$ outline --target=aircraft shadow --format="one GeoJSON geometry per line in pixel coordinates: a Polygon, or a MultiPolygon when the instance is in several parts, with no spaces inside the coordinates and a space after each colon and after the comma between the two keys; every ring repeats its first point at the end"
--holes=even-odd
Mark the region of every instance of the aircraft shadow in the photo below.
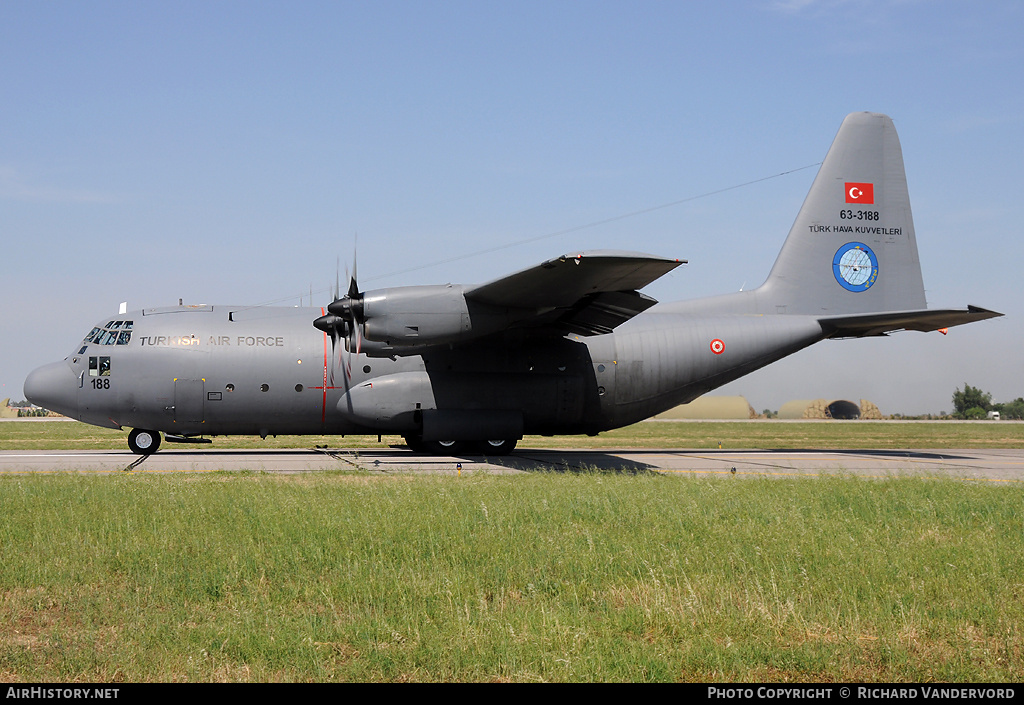
{"type": "MultiPolygon", "coordinates": [[[[724,456],[739,456],[769,453],[802,454],[831,453],[842,456],[862,456],[919,460],[970,460],[971,456],[952,453],[942,453],[926,451],[863,449],[816,449],[812,448],[784,449],[745,449],[737,450],[715,449],[628,449],[601,451],[532,450],[525,448],[515,451],[512,455],[484,459],[489,464],[529,472],[552,472],[575,473],[596,472],[634,474],[660,474],[658,464],[636,460],[634,456],[654,455],[663,456],[668,452],[679,456],[696,455],[703,456],[720,454],[724,456]],[[627,453],[635,459],[626,459],[613,454],[617,452],[627,453]]],[[[479,456],[466,456],[467,460],[480,460],[479,456]]]]}
{"type": "MultiPolygon", "coordinates": [[[[770,452],[789,453],[833,453],[839,455],[854,455],[878,457],[898,458],[928,460],[963,460],[972,459],[973,456],[958,455],[953,453],[943,453],[927,451],[918,451],[902,449],[820,449],[809,448],[805,449],[769,449],[770,452]]],[[[729,451],[734,453],[753,452],[757,451],[729,451]]]]}
{"type": "Polygon", "coordinates": [[[584,473],[602,473],[635,475],[640,474],[660,474],[656,465],[626,459],[607,453],[592,451],[533,451],[525,449],[506,456],[483,458],[479,456],[466,458],[470,460],[481,460],[489,464],[525,472],[584,473]]]}

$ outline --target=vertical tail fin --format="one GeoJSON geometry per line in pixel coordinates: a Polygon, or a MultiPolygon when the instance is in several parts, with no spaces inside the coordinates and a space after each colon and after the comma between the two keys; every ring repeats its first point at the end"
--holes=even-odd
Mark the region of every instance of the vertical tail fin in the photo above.
{"type": "Polygon", "coordinates": [[[771,312],[825,316],[924,309],[926,303],[901,147],[892,120],[884,114],[861,112],[848,115],[841,126],[766,282],[757,291],[761,306],[771,312]]]}

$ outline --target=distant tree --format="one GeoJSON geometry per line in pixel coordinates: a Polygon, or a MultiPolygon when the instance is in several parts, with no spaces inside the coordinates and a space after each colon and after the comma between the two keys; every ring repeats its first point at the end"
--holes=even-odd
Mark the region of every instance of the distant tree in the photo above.
{"type": "Polygon", "coordinates": [[[980,416],[984,417],[986,412],[992,408],[991,397],[991,393],[983,392],[981,389],[972,387],[965,383],[963,392],[957,388],[953,395],[952,400],[954,408],[954,413],[961,418],[967,418],[968,411],[979,407],[983,412],[980,416]]]}
{"type": "Polygon", "coordinates": [[[1001,419],[1024,419],[1024,398],[1019,397],[1011,402],[993,404],[992,410],[999,411],[1001,419]]]}

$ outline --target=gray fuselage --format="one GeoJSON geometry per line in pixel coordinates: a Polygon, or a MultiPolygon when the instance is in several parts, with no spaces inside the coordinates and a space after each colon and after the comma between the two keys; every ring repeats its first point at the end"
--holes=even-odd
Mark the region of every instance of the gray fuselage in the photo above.
{"type": "Polygon", "coordinates": [[[171,307],[118,315],[119,328],[131,321],[131,339],[121,344],[82,343],[64,362],[40,368],[47,381],[49,408],[95,425],[154,429],[177,435],[228,435],[420,433],[434,415],[469,414],[480,420],[492,415],[496,426],[488,433],[591,434],[633,423],[677,405],[824,338],[818,320],[808,316],[700,315],[688,304],[659,305],[603,336],[539,335],[528,330],[513,330],[465,345],[437,347],[416,355],[380,357],[351,353],[309,323],[323,312],[320,308],[171,307]]]}

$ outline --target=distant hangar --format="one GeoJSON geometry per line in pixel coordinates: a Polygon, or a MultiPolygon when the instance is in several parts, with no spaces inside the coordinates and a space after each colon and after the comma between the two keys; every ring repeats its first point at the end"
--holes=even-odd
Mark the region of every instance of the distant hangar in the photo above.
{"type": "Polygon", "coordinates": [[[861,399],[859,405],[851,401],[841,400],[813,399],[815,400],[796,400],[788,402],[779,409],[778,415],[779,419],[828,419],[851,420],[863,419],[870,420],[883,418],[875,403],[861,399]]]}
{"type": "Polygon", "coordinates": [[[676,407],[656,416],[656,419],[700,420],[717,419],[751,419],[759,417],[757,413],[743,396],[703,396],[691,402],[676,407]]]}

